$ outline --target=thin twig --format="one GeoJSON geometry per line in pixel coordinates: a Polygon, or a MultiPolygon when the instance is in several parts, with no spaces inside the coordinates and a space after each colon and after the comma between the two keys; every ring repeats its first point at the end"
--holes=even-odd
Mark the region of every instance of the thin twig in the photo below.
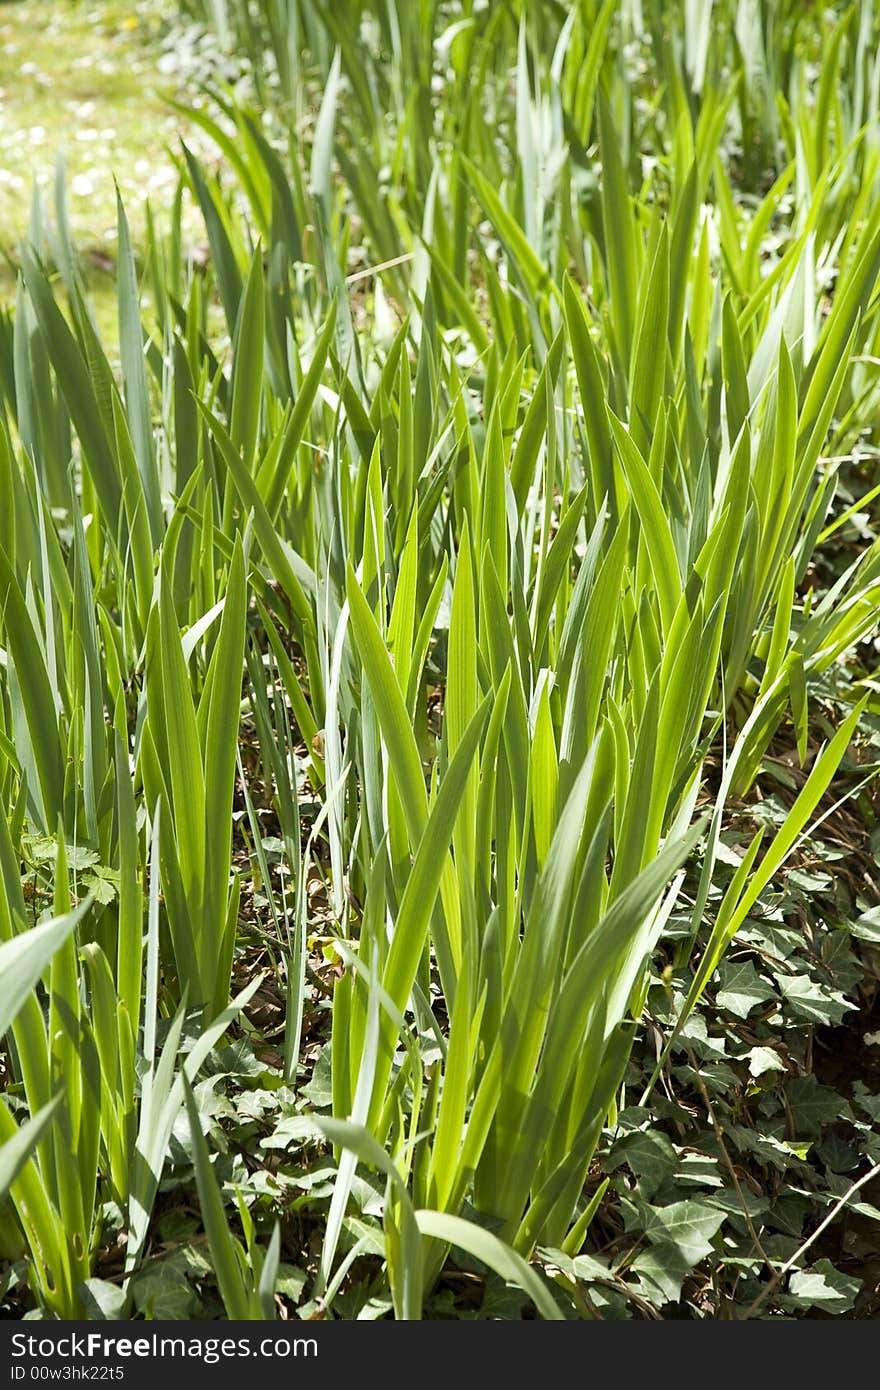
{"type": "Polygon", "coordinates": [[[387,269],[393,268],[401,264],[406,263],[414,259],[414,252],[402,254],[394,258],[352,273],[346,277],[345,282],[349,286],[361,280],[375,275],[387,269]]]}

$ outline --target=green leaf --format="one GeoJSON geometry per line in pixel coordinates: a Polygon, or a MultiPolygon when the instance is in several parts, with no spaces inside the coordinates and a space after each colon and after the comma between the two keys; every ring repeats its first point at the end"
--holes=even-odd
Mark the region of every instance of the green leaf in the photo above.
{"type": "Polygon", "coordinates": [[[566,276],[564,284],[565,317],[584,415],[584,424],[587,436],[594,511],[598,514],[602,501],[606,501],[614,517],[618,511],[613,464],[613,445],[606,412],[607,394],[597,351],[593,343],[587,308],[570,276],[566,276]]]}
{"type": "Polygon", "coordinates": [[[822,1259],[808,1269],[791,1273],[788,1286],[788,1297],[799,1307],[818,1308],[838,1316],[851,1310],[861,1289],[860,1282],[836,1269],[828,1259],[822,1259]]]}
{"type": "Polygon", "coordinates": [[[780,974],[776,975],[780,990],[795,1013],[811,1022],[828,1026],[840,1023],[845,1013],[857,1007],[839,991],[834,990],[823,983],[812,979],[806,973],[790,977],[780,974]]]}
{"type": "Polygon", "coordinates": [[[716,1004],[720,1007],[728,1010],[740,1018],[746,1018],[753,1007],[775,997],[773,988],[763,976],[759,975],[751,961],[722,964],[719,968],[720,985],[716,993],[716,1004]]]}
{"type": "Polygon", "coordinates": [[[97,393],[81,350],[56,303],[44,272],[29,249],[25,248],[22,259],[25,282],[39,321],[64,398],[82,444],[106,522],[111,530],[116,528],[121,506],[121,483],[103,421],[97,393]]]}
{"type": "Polygon", "coordinates": [[[183,141],[181,142],[190,179],[204,218],[213,259],[216,269],[218,286],[230,335],[234,332],[242,290],[242,275],[219,203],[208,186],[200,165],[183,141]]]}
{"type": "Polygon", "coordinates": [[[650,561],[664,632],[667,637],[672,628],[681,593],[681,580],[676,552],[670,527],[658,488],[634,440],[610,409],[608,416],[615,443],[637,508],[650,561]]]}
{"type": "Polygon", "coordinates": [[[1,1204],[22,1168],[46,1131],[57,1110],[62,1098],[60,1094],[20,1127],[17,1134],[0,1145],[0,1202],[1,1204]]]}
{"type": "Polygon", "coordinates": [[[120,353],[126,401],[126,413],[147,509],[150,531],[154,546],[158,546],[164,530],[159,477],[157,470],[144,357],[144,330],[141,322],[137,281],[128,224],[121,198],[117,188],[117,213],[119,244],[118,265],[118,298],[120,353]]]}
{"type": "Polygon", "coordinates": [[[779,1054],[774,1048],[763,1046],[755,1046],[748,1051],[749,1071],[753,1077],[757,1078],[771,1071],[786,1071],[786,1066],[779,1054]]]}
{"type": "Polygon", "coordinates": [[[0,1038],[5,1034],[35,985],[55,955],[68,939],[91,905],[89,899],[74,910],[25,932],[0,945],[0,1038]]]}
{"type": "Polygon", "coordinates": [[[367,678],[383,732],[412,843],[419,844],[428,814],[427,794],[421,762],[399,684],[373,614],[350,565],[346,577],[346,589],[356,644],[367,678]]]}
{"type": "Polygon", "coordinates": [[[518,222],[507,210],[489,180],[485,178],[466,155],[461,155],[461,161],[478,199],[504,245],[527,294],[537,306],[550,294],[561,303],[561,295],[549,272],[542,263],[518,222]]]}
{"type": "Polygon", "coordinates": [[[630,1133],[614,1145],[610,1159],[605,1163],[606,1171],[613,1172],[625,1162],[638,1180],[638,1193],[644,1201],[649,1202],[657,1191],[675,1172],[679,1164],[678,1156],[668,1137],[660,1130],[648,1129],[630,1133]]]}
{"type": "Polygon", "coordinates": [[[600,89],[599,100],[599,133],[603,176],[602,215],[610,295],[613,313],[613,331],[618,351],[626,361],[634,338],[637,283],[635,226],[617,132],[606,95],[600,89]]]}
{"type": "Polygon", "coordinates": [[[644,1234],[653,1245],[674,1247],[690,1269],[713,1252],[712,1242],[725,1219],[725,1212],[701,1202],[689,1200],[684,1200],[662,1207],[652,1207],[644,1209],[644,1234]]]}
{"type": "Polygon", "coordinates": [[[818,1137],[823,1127],[844,1118],[847,1111],[845,1103],[835,1090],[820,1083],[812,1073],[792,1080],[786,1085],[786,1096],[797,1136],[807,1138],[818,1137]]]}
{"type": "Polygon", "coordinates": [[[79,1292],[88,1320],[124,1320],[126,1315],[127,1301],[125,1292],[118,1285],[99,1278],[91,1278],[82,1282],[79,1292]]]}
{"type": "Polygon", "coordinates": [[[6,634],[6,643],[13,660],[37,775],[42,802],[43,829],[50,833],[56,827],[63,808],[63,774],[62,753],[57,733],[58,713],[49,676],[29,611],[20,591],[17,578],[5,554],[0,550],[0,613],[6,634]]]}
{"type": "Polygon", "coordinates": [[[668,225],[664,222],[652,265],[643,286],[637,330],[633,341],[632,380],[630,402],[630,431],[637,446],[642,453],[649,453],[656,426],[666,370],[670,284],[668,225]]]}
{"type": "Polygon", "coordinates": [[[434,1211],[418,1210],[415,1214],[419,1229],[423,1234],[459,1247],[491,1268],[502,1278],[520,1288],[531,1298],[542,1317],[549,1320],[563,1320],[564,1316],[538,1274],[512,1248],[490,1232],[458,1217],[434,1211]]]}
{"type": "Polygon", "coordinates": [[[265,299],[262,246],[258,243],[254,250],[236,321],[232,378],[233,388],[230,433],[233,443],[248,469],[252,467],[259,427],[262,394],[265,321],[265,299]]]}

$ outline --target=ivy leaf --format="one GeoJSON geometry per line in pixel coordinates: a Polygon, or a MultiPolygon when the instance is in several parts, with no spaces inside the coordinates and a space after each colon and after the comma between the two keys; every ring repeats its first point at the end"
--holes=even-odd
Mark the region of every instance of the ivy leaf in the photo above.
{"type": "Polygon", "coordinates": [[[853,1086],[853,1097],[859,1109],[868,1115],[873,1121],[880,1122],[880,1095],[875,1095],[869,1092],[864,1082],[857,1080],[853,1086]]]}
{"type": "Polygon", "coordinates": [[[804,1141],[784,1140],[782,1145],[797,1158],[802,1161],[806,1161],[813,1146],[812,1141],[804,1141]]]}
{"type": "Polygon", "coordinates": [[[192,1319],[200,1311],[199,1302],[196,1293],[182,1272],[170,1265],[168,1261],[160,1261],[145,1268],[132,1282],[130,1291],[135,1308],[151,1319],[171,1321],[192,1319]]]}
{"type": "Polygon", "coordinates": [[[639,1254],[631,1265],[631,1270],[639,1276],[639,1292],[654,1303],[661,1304],[676,1302],[680,1299],[683,1282],[692,1267],[672,1244],[653,1246],[639,1254]]]}
{"type": "Polygon", "coordinates": [[[857,1143],[850,1139],[845,1138],[833,1128],[827,1133],[817,1151],[819,1157],[831,1172],[837,1174],[850,1174],[860,1163],[860,1153],[857,1143]]]}
{"type": "Polygon", "coordinates": [[[798,1135],[807,1138],[819,1134],[823,1126],[843,1118],[851,1118],[849,1107],[839,1094],[831,1088],[820,1084],[812,1074],[791,1081],[785,1090],[798,1135]]]}
{"type": "Polygon", "coordinates": [[[764,1046],[754,1046],[747,1054],[749,1061],[749,1073],[756,1078],[770,1071],[786,1071],[786,1066],[779,1054],[772,1048],[764,1046]]]}
{"type": "Polygon", "coordinates": [[[80,1298],[91,1320],[124,1320],[126,1299],[123,1291],[119,1286],[98,1278],[91,1278],[84,1281],[79,1288],[80,1298]]]}
{"type": "MultiPolygon", "coordinates": [[[[680,1185],[694,1185],[703,1188],[723,1189],[724,1181],[719,1172],[719,1161],[708,1154],[695,1152],[682,1154],[679,1167],[675,1175],[676,1183],[680,1185]]],[[[713,1202],[720,1194],[714,1191],[713,1202]]]]}
{"type": "Polygon", "coordinates": [[[275,1286],[276,1292],[281,1294],[296,1305],[299,1301],[308,1278],[306,1273],[299,1267],[282,1261],[279,1265],[275,1286]]]}
{"type": "Polygon", "coordinates": [[[797,955],[803,946],[803,939],[799,934],[781,922],[765,919],[757,922],[749,918],[740,935],[742,941],[781,960],[788,960],[797,955]]]}
{"type": "Polygon", "coordinates": [[[712,1240],[726,1218],[725,1212],[701,1202],[688,1200],[676,1202],[664,1207],[650,1207],[636,1197],[634,1206],[624,1202],[624,1209],[629,1208],[627,1226],[631,1224],[632,1215],[637,1212],[642,1224],[642,1231],[650,1243],[650,1248],[641,1252],[632,1263],[631,1271],[638,1275],[641,1294],[659,1304],[677,1301],[680,1297],[683,1281],[692,1268],[713,1251],[712,1240]]]}
{"type": "Polygon", "coordinates": [[[828,1259],[822,1259],[809,1269],[792,1273],[789,1283],[788,1296],[797,1307],[819,1307],[836,1314],[845,1313],[852,1308],[861,1286],[858,1281],[838,1271],[828,1259]]]}
{"type": "Polygon", "coordinates": [[[709,1036],[706,1019],[702,1013],[694,1012],[679,1033],[679,1039],[689,1043],[694,1054],[702,1061],[719,1060],[727,1056],[727,1049],[724,1037],[709,1036]]]}
{"type": "Polygon", "coordinates": [[[796,1157],[789,1147],[770,1133],[761,1134],[755,1129],[740,1125],[729,1123],[727,1133],[740,1152],[753,1156],[763,1165],[769,1164],[779,1171],[784,1171],[794,1163],[796,1157]]]}
{"type": "Polygon", "coordinates": [[[671,1245],[691,1267],[710,1254],[713,1248],[711,1242],[725,1219],[725,1213],[716,1207],[694,1200],[683,1200],[664,1207],[644,1207],[644,1234],[653,1245],[671,1245]]]}
{"type": "Polygon", "coordinates": [[[851,934],[859,939],[875,944],[880,944],[880,907],[875,907],[863,913],[850,927],[851,934]]]}
{"type": "Polygon", "coordinates": [[[789,977],[776,975],[779,988],[795,1012],[811,1022],[828,1025],[840,1022],[845,1014],[856,1006],[846,999],[844,995],[805,975],[789,977]]]}
{"type": "Polygon", "coordinates": [[[712,1202],[738,1222],[742,1222],[744,1209],[750,1217],[755,1218],[768,1210],[771,1201],[764,1195],[758,1195],[745,1186],[741,1186],[739,1192],[731,1186],[712,1192],[712,1202]]]}
{"type": "Polygon", "coordinates": [[[716,1002],[718,1006],[727,1010],[742,1019],[746,1018],[753,1007],[768,1000],[775,998],[775,992],[767,980],[760,975],[750,961],[723,964],[719,969],[721,986],[716,993],[716,1002]]]}
{"type": "Polygon", "coordinates": [[[678,1158],[671,1142],[661,1131],[655,1129],[631,1133],[615,1145],[610,1161],[606,1165],[606,1171],[613,1172],[625,1161],[638,1181],[638,1191],[645,1201],[649,1201],[667,1178],[671,1176],[678,1166],[678,1158]]]}
{"type": "Polygon", "coordinates": [[[270,1135],[260,1140],[260,1147],[264,1149],[287,1149],[295,1143],[300,1144],[310,1141],[320,1141],[324,1137],[316,1123],[307,1115],[293,1115],[283,1117],[270,1135]]]}
{"type": "Polygon", "coordinates": [[[330,1046],[326,1045],[318,1052],[312,1076],[309,1082],[301,1088],[301,1092],[315,1109],[322,1109],[329,1108],[333,1100],[332,1089],[330,1054],[330,1046]]]}
{"type": "Polygon", "coordinates": [[[802,870],[791,870],[788,876],[788,883],[807,893],[825,891],[832,882],[831,876],[824,872],[813,873],[802,870]]]}

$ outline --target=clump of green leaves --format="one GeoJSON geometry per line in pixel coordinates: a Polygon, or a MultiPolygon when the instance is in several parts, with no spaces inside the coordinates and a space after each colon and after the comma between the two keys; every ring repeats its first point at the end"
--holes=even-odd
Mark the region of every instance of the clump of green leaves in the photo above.
{"type": "MultiPolygon", "coordinates": [[[[777,996],[835,1022],[842,995],[762,977],[729,948],[750,939],[756,907],[811,827],[871,698],[848,686],[838,723],[817,739],[809,698],[876,629],[880,550],[871,538],[821,593],[813,581],[823,538],[833,535],[837,464],[872,419],[880,242],[874,98],[865,90],[866,29],[840,26],[812,106],[793,9],[773,10],[754,61],[746,24],[695,26],[692,8],[643,21],[628,7],[457,9],[451,26],[434,6],[322,7],[304,1],[266,7],[211,5],[213,21],[276,57],[271,119],[222,94],[195,117],[229,163],[230,183],[183,149],[171,226],[150,231],[144,265],[155,317],[145,323],[126,215],[119,205],[119,372],[95,331],[60,202],[52,241],[65,300],[52,284],[39,212],[6,342],[2,443],[0,781],[11,813],[0,820],[8,941],[29,939],[23,883],[77,919],[39,987],[14,1025],[11,1069],[32,1117],[9,1142],[38,1145],[9,1188],[32,1253],[36,1297],[66,1317],[102,1297],[89,1256],[100,1239],[98,1175],[128,1234],[121,1306],[150,1307],[140,1271],[176,1118],[187,1107],[193,1170],[226,1314],[268,1317],[282,1270],[280,1236],[261,1246],[240,1180],[222,1186],[192,1086],[213,1045],[258,988],[255,980],[229,1005],[231,981],[256,936],[281,983],[281,1076],[295,1089],[316,988],[315,937],[336,969],[323,1062],[300,1095],[289,1135],[332,1146],[322,1247],[309,1297],[330,1311],[360,1258],[383,1264],[361,1303],[418,1318],[455,1247],[553,1317],[583,1281],[667,1303],[716,1246],[726,1209],[700,1196],[653,1202],[680,1162],[672,1141],[648,1131],[645,1107],[666,1060],[701,1042],[699,1004],[721,965],[718,1007],[740,1011],[777,996]],[[642,1186],[618,1191],[626,1226],[647,1241],[625,1275],[584,1252],[606,1188],[591,1182],[610,1125],[623,1137],[605,1176],[627,1164],[642,1186]],[[733,849],[728,835],[780,729],[789,728],[804,773],[794,796],[733,849]],[[637,1114],[624,1104],[634,1042],[647,1005],[661,1029],[661,1057],[637,1114]],[[203,215],[211,256],[203,273],[182,257],[183,197],[203,215]],[[664,65],[662,96],[645,107],[646,78],[631,56],[653,44],[664,65]],[[680,973],[657,1006],[656,952],[667,943],[680,973]],[[315,73],[322,93],[307,133],[298,105],[315,73]],[[46,1231],[29,1229],[27,1181],[46,1206],[46,1231]],[[773,182],[759,190],[747,167],[758,145],[773,182]],[[63,1282],[42,1267],[53,1220],[63,1282]],[[61,1132],[77,1177],[51,1166],[61,1132]],[[188,1008],[202,1031],[180,1061],[188,1008]],[[818,107],[834,118],[822,141],[810,134],[818,107]],[[836,94],[844,70],[854,89],[850,108],[836,94]]],[[[747,1054],[755,1083],[786,1065],[765,1038],[747,1054]]],[[[809,1300],[816,1279],[847,1299],[820,1266],[798,1271],[788,1296],[809,1300]]]]}

